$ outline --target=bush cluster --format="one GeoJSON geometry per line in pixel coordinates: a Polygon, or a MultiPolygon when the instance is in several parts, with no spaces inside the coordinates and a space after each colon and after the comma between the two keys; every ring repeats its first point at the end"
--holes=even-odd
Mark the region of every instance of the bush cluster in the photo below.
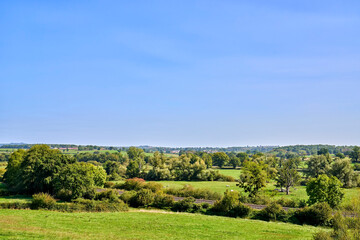
{"type": "Polygon", "coordinates": [[[165,193],[176,196],[181,197],[193,197],[198,199],[217,200],[221,199],[221,194],[212,191],[208,189],[197,189],[190,185],[185,185],[184,187],[180,189],[172,188],[168,188],[164,190],[165,193]]]}
{"type": "Polygon", "coordinates": [[[254,218],[263,220],[268,221],[281,221],[285,222],[288,221],[288,217],[289,217],[288,213],[283,209],[281,205],[275,202],[271,202],[269,205],[260,211],[258,211],[254,218]]]}
{"type": "Polygon", "coordinates": [[[302,209],[297,209],[299,210],[295,211],[294,216],[300,224],[318,225],[329,225],[332,218],[332,210],[330,206],[325,202],[321,202],[315,204],[310,207],[306,207],[302,209]]]}
{"type": "Polygon", "coordinates": [[[50,195],[47,193],[37,193],[39,194],[35,194],[31,197],[33,197],[30,207],[32,208],[30,209],[53,209],[54,205],[56,204],[56,200],[50,195]]]}
{"type": "Polygon", "coordinates": [[[216,201],[214,205],[211,209],[212,212],[218,215],[228,216],[233,217],[247,217],[251,212],[251,208],[241,203],[240,198],[240,193],[236,191],[229,191],[227,190],[221,200],[216,201]]]}
{"type": "Polygon", "coordinates": [[[29,209],[30,207],[30,203],[18,202],[3,202],[1,203],[0,204],[0,209],[29,209]]]}

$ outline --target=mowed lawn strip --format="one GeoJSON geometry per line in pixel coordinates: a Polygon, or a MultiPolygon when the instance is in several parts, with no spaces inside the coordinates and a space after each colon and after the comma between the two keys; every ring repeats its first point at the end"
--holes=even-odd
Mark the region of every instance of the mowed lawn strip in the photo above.
{"type": "Polygon", "coordinates": [[[194,214],[163,212],[141,212],[137,211],[131,212],[105,213],[67,213],[48,211],[22,210],[0,210],[0,239],[58,239],[245,239],[249,240],[254,239],[272,239],[276,240],[287,239],[311,239],[314,232],[320,230],[319,228],[289,224],[240,219],[194,214]]]}

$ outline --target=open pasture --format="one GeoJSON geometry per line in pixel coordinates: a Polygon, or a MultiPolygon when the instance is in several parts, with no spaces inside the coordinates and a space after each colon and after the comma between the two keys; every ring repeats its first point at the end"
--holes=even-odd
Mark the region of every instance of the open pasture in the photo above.
{"type": "Polygon", "coordinates": [[[48,211],[22,210],[0,210],[0,235],[2,239],[168,239],[244,239],[248,240],[263,239],[275,240],[288,239],[311,239],[313,234],[320,229],[313,227],[281,223],[259,221],[193,214],[164,212],[160,211],[146,212],[135,210],[128,212],[106,213],[67,213],[48,211]]]}

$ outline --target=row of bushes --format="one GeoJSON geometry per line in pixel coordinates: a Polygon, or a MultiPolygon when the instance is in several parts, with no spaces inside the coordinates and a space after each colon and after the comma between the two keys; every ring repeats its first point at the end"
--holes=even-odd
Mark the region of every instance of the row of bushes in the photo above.
{"type": "Polygon", "coordinates": [[[77,199],[70,202],[59,203],[50,195],[46,193],[39,193],[33,195],[33,199],[30,203],[16,202],[10,202],[0,203],[0,209],[41,209],[61,211],[68,212],[83,212],[81,211],[90,212],[109,212],[128,211],[128,205],[118,198],[113,200],[109,199],[94,200],[84,199],[77,199]]]}
{"type": "Polygon", "coordinates": [[[240,194],[237,192],[226,191],[222,199],[215,202],[214,207],[207,203],[196,204],[194,197],[188,197],[176,202],[174,201],[174,197],[160,192],[155,193],[149,189],[144,188],[137,191],[127,191],[121,195],[115,190],[110,190],[96,194],[95,200],[83,199],[79,199],[66,203],[57,203],[55,199],[48,194],[44,193],[35,194],[31,203],[23,203],[19,202],[7,203],[0,203],[0,208],[17,209],[44,209],[71,212],[79,211],[96,212],[109,212],[128,211],[128,204],[132,207],[151,207],[179,212],[202,213],[202,214],[226,216],[233,217],[247,217],[253,219],[258,219],[268,221],[277,221],[290,222],[298,224],[319,225],[330,225],[332,217],[332,210],[327,203],[318,203],[309,207],[293,210],[285,211],[277,202],[271,202],[268,206],[261,210],[254,210],[244,204],[240,200],[240,194]]]}
{"type": "Polygon", "coordinates": [[[144,188],[138,191],[128,191],[120,195],[120,199],[121,199],[132,207],[152,207],[161,209],[170,210],[177,212],[185,212],[196,213],[194,212],[204,213],[212,206],[208,203],[196,204],[195,202],[195,198],[189,197],[183,199],[175,202],[173,196],[165,194],[161,192],[154,193],[149,189],[144,188]]]}
{"type": "MultiPolygon", "coordinates": [[[[122,183],[115,184],[111,182],[107,182],[104,187],[110,188],[114,188],[121,189],[129,191],[137,191],[141,189],[150,189],[153,193],[161,191],[167,194],[179,197],[193,197],[198,199],[217,200],[221,199],[222,195],[219,193],[212,191],[208,189],[197,189],[190,185],[185,185],[182,189],[174,188],[165,188],[161,183],[153,182],[147,182],[143,179],[139,178],[128,179],[122,183]]],[[[254,198],[251,198],[245,195],[240,195],[239,197],[241,202],[245,203],[249,203],[263,205],[267,205],[273,201],[269,197],[264,195],[259,195],[254,198]]],[[[279,198],[275,202],[284,207],[297,208],[302,208],[306,206],[306,200],[295,200],[283,198],[279,198]]]]}
{"type": "MultiPolygon", "coordinates": [[[[226,191],[223,197],[219,200],[215,202],[214,207],[207,203],[197,204],[195,202],[195,198],[191,197],[187,197],[182,200],[175,202],[172,196],[160,192],[155,193],[149,189],[144,188],[137,191],[128,191],[119,196],[119,198],[132,207],[151,207],[182,212],[197,212],[205,214],[235,217],[248,217],[252,219],[256,219],[268,221],[277,221],[290,222],[298,224],[321,225],[329,225],[332,215],[332,210],[327,203],[318,203],[310,207],[306,207],[299,209],[285,211],[279,203],[272,202],[266,207],[260,211],[252,209],[241,202],[239,192],[233,191],[226,191]]],[[[107,192],[106,194],[118,194],[117,192],[112,190],[107,192]]]]}
{"type": "Polygon", "coordinates": [[[176,196],[181,197],[193,197],[198,199],[217,200],[221,199],[222,195],[220,193],[214,192],[208,189],[197,189],[190,185],[185,185],[184,187],[180,189],[172,188],[168,188],[164,190],[165,193],[176,196]]]}
{"type": "MultiPolygon", "coordinates": [[[[128,191],[138,191],[142,189],[149,189],[154,193],[159,192],[163,192],[170,195],[181,197],[192,197],[200,199],[217,200],[221,199],[221,194],[212,191],[207,189],[197,189],[189,185],[185,185],[182,189],[170,188],[165,188],[161,183],[153,182],[147,182],[140,178],[134,178],[132,179],[128,179],[123,183],[117,184],[113,186],[114,188],[127,190],[128,191]]],[[[107,183],[106,186],[111,186],[111,184],[107,183]]]]}
{"type": "Polygon", "coordinates": [[[310,207],[306,207],[295,210],[291,210],[285,211],[280,204],[276,202],[272,202],[268,204],[265,208],[259,211],[253,210],[249,207],[243,204],[240,200],[240,193],[233,191],[235,192],[226,191],[223,198],[215,203],[213,207],[210,209],[213,213],[226,216],[235,217],[248,217],[254,219],[269,221],[277,221],[290,222],[298,224],[321,225],[329,225],[332,217],[332,210],[330,206],[326,203],[319,203],[315,204],[310,207]]]}

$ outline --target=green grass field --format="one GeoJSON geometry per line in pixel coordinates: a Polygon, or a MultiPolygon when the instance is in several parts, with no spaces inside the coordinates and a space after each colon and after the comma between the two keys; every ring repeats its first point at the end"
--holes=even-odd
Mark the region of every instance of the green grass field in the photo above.
{"type": "Polygon", "coordinates": [[[259,221],[193,214],[158,212],[142,212],[138,211],[111,213],[67,213],[47,211],[23,210],[0,210],[0,238],[3,239],[167,239],[244,239],[249,240],[266,239],[270,240],[293,239],[311,239],[314,232],[320,230],[319,228],[289,224],[259,221]]]}
{"type": "Polygon", "coordinates": [[[213,170],[217,170],[222,174],[228,176],[230,176],[236,179],[240,179],[239,178],[241,171],[240,169],[232,169],[228,168],[230,169],[215,169],[213,170]]]}
{"type": "MultiPolygon", "coordinates": [[[[202,188],[209,189],[216,192],[223,194],[227,190],[234,190],[239,191],[243,193],[243,190],[237,186],[236,187],[237,182],[231,182],[209,181],[155,181],[162,184],[166,188],[181,188],[187,184],[191,185],[196,188],[202,188]]],[[[287,196],[285,192],[278,192],[273,190],[277,188],[274,186],[274,182],[269,182],[264,190],[264,193],[273,199],[278,199],[283,197],[287,199],[298,200],[307,200],[308,198],[306,191],[306,186],[296,186],[295,189],[291,188],[291,193],[287,196]]],[[[353,188],[349,189],[343,189],[345,194],[343,204],[347,204],[354,198],[360,196],[360,188],[353,188]]],[[[238,170],[223,170],[226,171],[240,171],[238,170]]],[[[124,182],[122,181],[116,181],[119,182],[124,182]]]]}

